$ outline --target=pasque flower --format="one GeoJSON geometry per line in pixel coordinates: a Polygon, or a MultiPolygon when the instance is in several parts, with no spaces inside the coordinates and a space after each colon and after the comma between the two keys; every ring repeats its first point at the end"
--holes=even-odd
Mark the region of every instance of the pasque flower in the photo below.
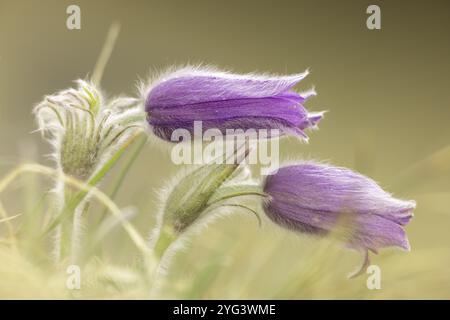
{"type": "Polygon", "coordinates": [[[395,199],[372,180],[348,169],[335,167],[323,164],[311,163],[303,163],[295,165],[281,167],[277,173],[266,178],[263,191],[268,194],[270,200],[265,202],[264,207],[265,212],[271,220],[280,225],[296,231],[319,235],[324,235],[331,231],[340,221],[348,227],[348,234],[344,237],[349,247],[360,250],[377,252],[380,248],[394,246],[409,250],[410,246],[403,226],[407,224],[412,216],[412,212],[415,207],[415,202],[395,199]]]}
{"type": "MultiPolygon", "coordinates": [[[[143,129],[145,116],[136,98],[118,98],[110,101],[106,101],[100,91],[93,83],[78,79],[76,88],[71,88],[46,97],[34,110],[39,128],[45,138],[52,144],[53,150],[52,156],[56,163],[57,169],[62,173],[93,184],[97,184],[101,178],[118,158],[119,150],[123,150],[137,133],[143,129]]],[[[57,210],[61,210],[50,225],[58,226],[55,241],[55,260],[65,259],[71,251],[71,259],[75,261],[79,247],[79,241],[84,208],[87,208],[87,195],[76,196],[71,188],[65,185],[64,180],[58,178],[54,190],[57,210]]]]}
{"type": "Polygon", "coordinates": [[[40,130],[51,143],[54,148],[53,156],[59,168],[65,173],[84,180],[90,176],[104,157],[117,148],[134,132],[143,128],[144,120],[144,115],[135,98],[120,98],[107,102],[103,97],[99,89],[89,81],[77,80],[77,88],[68,89],[47,97],[34,109],[40,130]]]}
{"type": "Polygon", "coordinates": [[[152,82],[151,86],[145,90],[145,107],[148,122],[156,135],[165,140],[170,140],[174,130],[182,128],[187,130],[194,136],[194,121],[201,121],[203,132],[211,128],[219,129],[224,135],[227,129],[241,130],[254,129],[279,129],[279,135],[294,135],[306,140],[307,136],[304,132],[307,128],[315,127],[323,116],[322,112],[310,113],[304,108],[303,104],[308,97],[315,94],[313,90],[303,94],[297,93],[291,89],[309,73],[308,72],[286,76],[239,75],[209,69],[183,68],[167,74],[152,82]]]}

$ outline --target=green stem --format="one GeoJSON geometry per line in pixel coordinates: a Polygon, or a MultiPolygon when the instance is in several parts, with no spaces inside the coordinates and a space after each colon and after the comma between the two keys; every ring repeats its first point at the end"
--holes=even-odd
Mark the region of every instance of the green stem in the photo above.
{"type": "MultiPolygon", "coordinates": [[[[130,151],[131,155],[126,161],[119,172],[115,180],[112,185],[112,190],[109,196],[110,200],[114,200],[120,189],[124,180],[130,169],[138,157],[141,152],[147,141],[147,136],[143,135],[138,141],[133,150],[130,151]]],[[[93,244],[84,253],[82,261],[84,261],[94,254],[97,253],[101,254],[102,251],[99,245],[102,237],[104,237],[106,234],[99,237],[95,233],[93,237],[89,242],[93,244]]],[[[94,226],[94,230],[99,230],[103,227],[103,223],[108,215],[108,208],[105,208],[96,221],[94,226]]]]}
{"type": "Polygon", "coordinates": [[[70,242],[70,254],[71,264],[79,264],[80,262],[79,258],[80,252],[82,232],[81,228],[83,219],[86,215],[90,205],[90,201],[84,201],[77,207],[73,215],[72,224],[72,230],[70,242]]]}
{"type": "MultiPolygon", "coordinates": [[[[58,235],[57,239],[58,243],[56,244],[57,256],[57,262],[61,262],[67,258],[69,254],[71,245],[70,246],[71,241],[72,223],[68,218],[59,225],[58,230],[58,235]]],[[[64,182],[64,186],[61,188],[61,192],[58,196],[62,199],[58,200],[63,204],[63,209],[71,198],[71,192],[64,182]]]]}
{"type": "MultiPolygon", "coordinates": [[[[131,152],[131,156],[129,157],[119,173],[113,184],[113,188],[109,196],[110,200],[114,200],[120,189],[125,178],[133,164],[136,160],[144,147],[147,140],[147,136],[143,135],[139,140],[134,148],[131,152]]],[[[103,221],[107,214],[108,210],[106,207],[99,218],[98,223],[99,225],[103,221]]]]}
{"type": "Polygon", "coordinates": [[[152,247],[153,252],[156,262],[149,274],[150,296],[154,297],[158,296],[158,292],[159,292],[162,281],[161,280],[161,273],[162,267],[167,261],[169,257],[167,254],[171,245],[175,242],[179,235],[171,226],[163,225],[159,231],[158,237],[152,247]]]}
{"type": "Polygon", "coordinates": [[[168,226],[164,226],[160,229],[158,237],[153,247],[154,252],[155,256],[157,259],[161,259],[166,251],[175,240],[177,239],[178,235],[173,228],[172,228],[168,226]]]}
{"type": "MultiPolygon", "coordinates": [[[[71,213],[72,219],[68,217],[62,220],[59,229],[59,242],[58,246],[59,252],[58,257],[59,262],[66,261],[68,258],[72,264],[78,263],[78,257],[81,237],[80,233],[82,220],[89,206],[89,202],[84,201],[79,204],[71,213]]],[[[70,202],[73,196],[73,190],[65,186],[64,189],[64,196],[66,203],[70,202]]]]}

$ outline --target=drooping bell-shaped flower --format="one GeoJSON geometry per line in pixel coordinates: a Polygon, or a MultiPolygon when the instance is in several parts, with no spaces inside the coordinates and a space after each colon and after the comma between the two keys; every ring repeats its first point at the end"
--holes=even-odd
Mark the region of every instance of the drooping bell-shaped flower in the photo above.
{"type": "Polygon", "coordinates": [[[301,94],[294,91],[293,87],[306,76],[308,72],[286,76],[263,76],[250,74],[244,75],[234,74],[208,69],[184,68],[166,74],[152,82],[151,86],[144,91],[145,107],[148,122],[154,134],[163,139],[170,141],[174,131],[178,129],[185,129],[189,131],[192,137],[198,138],[194,129],[194,122],[201,122],[202,128],[200,135],[209,129],[218,129],[222,134],[226,134],[226,129],[241,130],[255,129],[253,130],[267,129],[269,138],[275,135],[294,135],[306,140],[305,130],[311,127],[315,127],[323,116],[322,112],[310,113],[304,108],[303,104],[309,96],[314,95],[314,90],[301,94]],[[279,132],[270,132],[271,128],[279,132]]]}
{"type": "Polygon", "coordinates": [[[50,96],[46,96],[42,102],[36,106],[34,110],[38,123],[39,129],[51,143],[54,149],[53,155],[59,169],[66,174],[82,179],[88,178],[105,156],[109,154],[123,144],[130,135],[144,127],[145,116],[138,104],[137,99],[125,98],[119,98],[109,102],[105,101],[100,91],[92,83],[81,80],[77,80],[77,87],[65,90],[50,96]]]}
{"type": "Polygon", "coordinates": [[[375,252],[380,248],[394,246],[409,250],[410,246],[405,232],[403,228],[410,220],[415,206],[415,201],[405,201],[396,199],[386,192],[373,180],[350,170],[317,163],[301,163],[280,168],[276,174],[267,177],[264,186],[264,192],[269,195],[269,200],[264,203],[264,210],[270,219],[282,226],[296,231],[319,235],[327,234],[341,223],[346,225],[348,233],[345,237],[348,246],[365,252],[369,250],[375,252]]]}

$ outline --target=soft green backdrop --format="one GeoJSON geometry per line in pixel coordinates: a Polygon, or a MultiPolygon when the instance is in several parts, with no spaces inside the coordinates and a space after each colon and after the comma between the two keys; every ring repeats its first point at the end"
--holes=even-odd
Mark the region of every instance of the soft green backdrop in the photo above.
{"type": "MultiPolygon", "coordinates": [[[[354,253],[342,251],[324,274],[333,274],[333,281],[307,285],[299,280],[305,270],[318,269],[308,250],[316,245],[315,240],[285,234],[268,222],[259,230],[252,219],[239,215],[218,221],[202,234],[193,238],[192,243],[177,259],[173,274],[173,285],[184,293],[171,296],[206,298],[247,298],[282,297],[295,298],[370,297],[407,298],[450,297],[449,238],[450,216],[450,3],[446,1],[221,1],[31,1],[0,1],[0,175],[4,174],[23,159],[34,160],[47,165],[52,164],[45,156],[50,150],[37,133],[31,133],[36,127],[31,112],[33,106],[45,95],[70,86],[74,79],[87,77],[92,71],[112,21],[120,21],[121,31],[103,78],[102,87],[110,95],[133,94],[138,79],[148,77],[151,72],[170,65],[201,62],[241,72],[295,73],[310,67],[312,73],[299,87],[305,89],[315,86],[319,95],[306,104],[312,110],[329,110],[318,131],[311,133],[310,145],[293,140],[282,140],[282,158],[324,159],[334,164],[349,167],[371,176],[396,196],[416,200],[418,204],[415,217],[407,228],[413,251],[409,254],[390,249],[374,259],[383,269],[382,290],[373,294],[365,286],[365,277],[352,281],[345,280],[345,272],[359,261],[354,253]],[[365,25],[367,5],[379,4],[382,12],[382,30],[370,32],[365,25]],[[77,3],[81,8],[82,29],[74,32],[66,29],[66,6],[77,3]],[[282,291],[288,284],[295,289],[282,291]],[[382,262],[392,256],[395,262],[382,262]],[[193,283],[184,289],[183,282],[193,283]],[[302,261],[310,266],[298,265],[302,261]]],[[[145,233],[153,226],[157,200],[155,192],[179,169],[171,163],[168,153],[149,144],[142,154],[128,176],[117,200],[121,206],[137,205],[141,210],[133,222],[145,233]]],[[[133,247],[119,230],[108,239],[109,259],[118,264],[128,264],[133,247]]],[[[10,214],[20,213],[24,208],[23,185],[18,183],[1,197],[10,214]]]]}

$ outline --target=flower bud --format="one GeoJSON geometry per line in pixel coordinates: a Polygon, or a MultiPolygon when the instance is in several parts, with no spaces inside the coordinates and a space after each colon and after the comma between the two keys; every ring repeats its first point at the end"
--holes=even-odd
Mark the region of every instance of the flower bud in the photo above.
{"type": "Polygon", "coordinates": [[[77,89],[70,89],[62,91],[54,95],[45,97],[44,101],[35,107],[35,112],[38,123],[39,129],[55,149],[53,155],[59,168],[65,173],[83,180],[87,179],[95,170],[98,164],[112,151],[117,148],[134,132],[143,126],[144,113],[136,105],[138,101],[120,98],[106,104],[100,91],[92,84],[79,79],[77,89]],[[125,107],[123,101],[127,101],[125,107]]]}
{"type": "Polygon", "coordinates": [[[229,161],[219,164],[214,163],[205,165],[185,175],[179,180],[171,191],[166,201],[164,212],[164,223],[173,226],[174,230],[179,233],[186,229],[190,225],[207,209],[209,200],[222,185],[227,180],[239,169],[240,163],[247,155],[247,152],[241,159],[229,165],[229,161]]]}
{"type": "Polygon", "coordinates": [[[311,127],[315,127],[322,117],[323,113],[310,113],[302,106],[307,98],[316,93],[312,90],[304,94],[299,94],[291,89],[309,73],[308,72],[286,76],[266,76],[233,74],[207,69],[184,68],[168,74],[153,82],[151,86],[145,93],[145,107],[148,122],[156,136],[169,141],[174,131],[178,129],[187,129],[194,138],[197,133],[194,129],[194,122],[201,121],[202,125],[202,134],[209,129],[219,129],[223,135],[227,129],[242,130],[278,129],[279,135],[293,135],[306,140],[305,130],[311,127]]]}
{"type": "Polygon", "coordinates": [[[230,158],[221,163],[212,162],[196,169],[178,178],[173,185],[168,196],[166,197],[163,209],[158,219],[157,225],[151,236],[151,245],[154,249],[157,256],[162,256],[165,251],[177,237],[189,227],[195,224],[198,220],[209,212],[222,206],[232,206],[254,211],[243,205],[231,204],[223,204],[221,200],[243,195],[255,195],[254,186],[249,186],[249,188],[243,191],[239,189],[238,192],[230,192],[230,187],[233,185],[228,182],[238,177],[237,175],[243,167],[244,161],[248,155],[248,150],[239,149],[231,156],[236,161],[230,161],[230,158]]]}
{"type": "Polygon", "coordinates": [[[396,199],[382,189],[372,180],[348,169],[313,163],[303,163],[280,168],[274,175],[267,176],[264,186],[264,192],[268,194],[269,200],[265,202],[264,211],[271,220],[284,227],[300,232],[321,235],[326,235],[341,221],[347,224],[350,229],[346,242],[350,247],[364,251],[369,250],[375,252],[382,247],[396,246],[409,251],[410,246],[403,226],[407,224],[411,218],[415,205],[415,201],[405,201],[396,199]]]}

